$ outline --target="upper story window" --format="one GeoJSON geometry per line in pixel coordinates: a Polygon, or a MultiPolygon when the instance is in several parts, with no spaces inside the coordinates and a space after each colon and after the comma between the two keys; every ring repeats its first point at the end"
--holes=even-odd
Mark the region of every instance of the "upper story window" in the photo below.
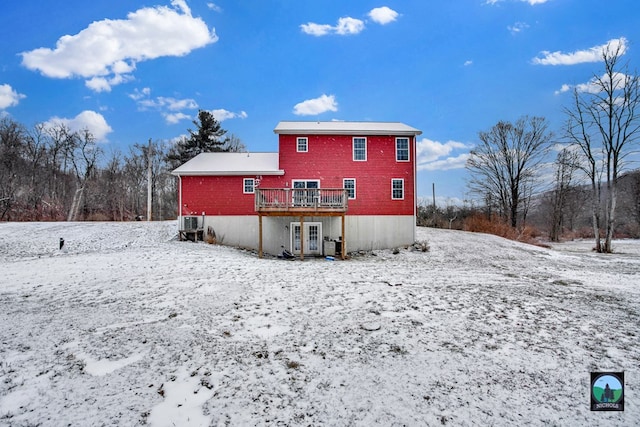
{"type": "Polygon", "coordinates": [[[404,179],[392,179],[391,182],[391,189],[392,199],[395,200],[403,200],[404,198],[404,179]]]}
{"type": "Polygon", "coordinates": [[[308,152],[308,138],[306,137],[298,137],[297,140],[297,152],[308,152]]]}
{"type": "Polygon", "coordinates": [[[251,178],[245,178],[243,181],[243,193],[246,194],[251,194],[255,193],[255,179],[251,178]]]}
{"type": "Polygon", "coordinates": [[[349,199],[355,199],[356,197],[356,180],[353,178],[344,178],[343,181],[343,188],[347,190],[348,198],[349,199]]]}
{"type": "Polygon", "coordinates": [[[367,161],[367,149],[366,147],[367,143],[366,138],[362,137],[353,137],[353,161],[367,161]]]}
{"type": "Polygon", "coordinates": [[[400,162],[401,161],[409,161],[409,138],[396,138],[396,160],[400,162]]]}

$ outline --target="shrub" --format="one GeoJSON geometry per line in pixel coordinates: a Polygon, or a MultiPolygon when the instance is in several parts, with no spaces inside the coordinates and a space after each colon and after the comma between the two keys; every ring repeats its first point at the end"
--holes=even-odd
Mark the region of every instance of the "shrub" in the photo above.
{"type": "Polygon", "coordinates": [[[496,217],[488,218],[484,215],[480,214],[475,214],[465,219],[463,226],[463,230],[473,232],[478,232],[496,235],[508,239],[536,245],[540,245],[538,239],[542,233],[537,228],[527,225],[520,229],[514,228],[503,219],[496,217]]]}
{"type": "Polygon", "coordinates": [[[217,237],[214,229],[210,226],[207,228],[207,232],[206,239],[207,243],[212,244],[218,243],[217,242],[217,237]]]}

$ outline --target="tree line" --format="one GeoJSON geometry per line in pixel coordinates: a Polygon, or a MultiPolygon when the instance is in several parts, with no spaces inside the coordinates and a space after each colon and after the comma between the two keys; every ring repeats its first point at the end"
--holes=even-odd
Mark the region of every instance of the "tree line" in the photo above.
{"type": "Polygon", "coordinates": [[[105,149],[104,145],[99,144],[88,129],[73,131],[65,123],[37,124],[30,128],[8,117],[0,118],[0,221],[96,220],[111,221],[123,221],[147,218],[147,191],[149,187],[149,170],[151,171],[152,215],[154,220],[176,218],[177,200],[176,179],[169,172],[201,152],[212,151],[244,151],[245,147],[237,137],[228,135],[209,111],[201,110],[194,122],[195,130],[188,129],[188,135],[175,142],[159,140],[133,144],[126,152],[105,149]]]}
{"type": "Polygon", "coordinates": [[[480,143],[470,154],[466,167],[471,176],[469,189],[483,200],[489,219],[494,216],[514,229],[522,228],[532,212],[544,217],[551,241],[557,241],[570,222],[570,229],[575,226],[573,221],[587,207],[590,219],[591,235],[595,240],[594,249],[598,252],[612,252],[612,240],[618,226],[640,225],[640,210],[638,172],[631,172],[632,157],[637,151],[640,134],[640,78],[621,62],[622,47],[610,45],[602,50],[603,73],[594,75],[586,88],[574,88],[572,104],[565,108],[566,123],[558,137],[551,132],[545,118],[524,116],[515,122],[501,121],[488,130],[479,133],[480,143]],[[544,167],[551,152],[556,152],[557,156],[551,170],[553,176],[551,189],[541,189],[544,167]]]}

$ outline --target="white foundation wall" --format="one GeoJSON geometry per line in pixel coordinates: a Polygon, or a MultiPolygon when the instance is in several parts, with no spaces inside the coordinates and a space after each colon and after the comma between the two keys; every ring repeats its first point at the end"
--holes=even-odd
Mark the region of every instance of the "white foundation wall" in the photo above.
{"type": "Polygon", "coordinates": [[[346,216],[346,235],[347,251],[366,250],[386,249],[410,245],[415,242],[415,220],[414,216],[346,216]]]}
{"type": "MultiPolygon", "coordinates": [[[[415,216],[346,216],[345,218],[345,238],[347,251],[386,249],[410,245],[415,242],[415,216]]],[[[226,245],[242,247],[257,250],[259,243],[259,221],[258,216],[204,216],[204,225],[200,225],[203,217],[199,217],[199,224],[204,230],[206,235],[209,226],[214,230],[218,243],[226,245]]],[[[267,254],[276,255],[281,253],[283,248],[291,249],[290,223],[299,222],[300,218],[296,216],[288,217],[265,217],[263,219],[263,252],[267,254]]],[[[322,224],[322,238],[326,237],[331,240],[340,239],[342,228],[341,217],[304,217],[304,223],[318,222],[322,224]]]]}
{"type": "Polygon", "coordinates": [[[203,229],[206,237],[209,227],[215,232],[217,243],[232,246],[236,246],[257,249],[259,228],[258,216],[205,216],[203,229]]]}

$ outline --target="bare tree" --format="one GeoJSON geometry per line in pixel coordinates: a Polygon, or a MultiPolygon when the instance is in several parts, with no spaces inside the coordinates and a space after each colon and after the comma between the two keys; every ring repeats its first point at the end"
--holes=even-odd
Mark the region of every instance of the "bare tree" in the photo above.
{"type": "MultiPolygon", "coordinates": [[[[117,151],[112,151],[107,159],[103,159],[102,150],[89,130],[74,132],[65,123],[37,124],[30,130],[8,117],[1,117],[0,122],[0,221],[9,220],[25,221],[32,220],[80,220],[84,219],[119,220],[132,219],[144,212],[143,202],[147,194],[147,175],[148,157],[146,153],[147,145],[130,147],[129,155],[124,155],[117,151]]],[[[152,143],[152,181],[154,209],[154,217],[158,219],[176,218],[176,180],[169,172],[169,166],[166,159],[169,145],[166,141],[152,143]]],[[[241,148],[242,144],[236,137],[231,147],[241,148]]]]}
{"type": "Polygon", "coordinates": [[[565,213],[568,195],[572,188],[575,172],[577,168],[578,156],[574,151],[564,148],[559,153],[556,160],[555,181],[555,187],[551,194],[552,222],[549,236],[550,240],[555,242],[559,241],[560,235],[564,226],[565,213]]]}
{"type": "Polygon", "coordinates": [[[42,204],[45,203],[44,198],[46,191],[45,161],[47,156],[46,143],[47,145],[47,133],[44,125],[38,123],[27,135],[25,139],[25,158],[27,162],[29,175],[28,196],[28,204],[33,212],[31,218],[38,220],[42,219],[42,204]]]}
{"type": "Polygon", "coordinates": [[[16,122],[6,117],[0,120],[0,220],[11,219],[11,211],[18,201],[18,193],[22,185],[24,178],[24,168],[25,136],[26,132],[23,126],[16,122]]]}
{"type": "Polygon", "coordinates": [[[232,134],[232,135],[225,139],[225,150],[231,152],[246,152],[247,150],[246,146],[242,143],[241,139],[234,134],[232,134]]]}
{"type": "Polygon", "coordinates": [[[470,186],[471,191],[495,203],[501,216],[513,227],[517,227],[519,218],[524,219],[528,210],[528,202],[535,189],[538,168],[548,149],[552,135],[548,130],[548,125],[545,118],[524,116],[513,123],[500,121],[488,131],[479,133],[480,144],[471,152],[466,166],[471,175],[470,186]]]}
{"type": "Polygon", "coordinates": [[[625,164],[625,158],[631,153],[640,133],[640,116],[637,111],[640,104],[640,81],[638,76],[629,74],[627,65],[619,64],[625,48],[623,44],[610,45],[601,52],[605,70],[602,76],[595,75],[589,84],[575,88],[573,92],[573,106],[565,110],[567,117],[566,133],[571,143],[579,147],[582,157],[582,169],[591,181],[592,197],[592,220],[597,252],[612,253],[611,242],[615,228],[618,181],[625,164]],[[600,232],[602,225],[601,203],[604,195],[604,215],[605,239],[603,244],[600,232]],[[603,179],[607,190],[603,194],[602,187],[603,179]]]}
{"type": "Polygon", "coordinates": [[[67,221],[73,221],[79,219],[85,193],[86,185],[90,177],[97,172],[98,162],[101,152],[100,148],[96,144],[95,139],[89,130],[85,129],[79,134],[74,134],[74,137],[68,139],[69,145],[67,149],[70,155],[70,159],[76,179],[76,189],[68,216],[67,221]]]}
{"type": "Polygon", "coordinates": [[[616,216],[620,220],[615,228],[624,230],[625,234],[636,238],[640,238],[640,168],[621,175],[619,182],[619,201],[618,206],[620,213],[616,216]]]}

